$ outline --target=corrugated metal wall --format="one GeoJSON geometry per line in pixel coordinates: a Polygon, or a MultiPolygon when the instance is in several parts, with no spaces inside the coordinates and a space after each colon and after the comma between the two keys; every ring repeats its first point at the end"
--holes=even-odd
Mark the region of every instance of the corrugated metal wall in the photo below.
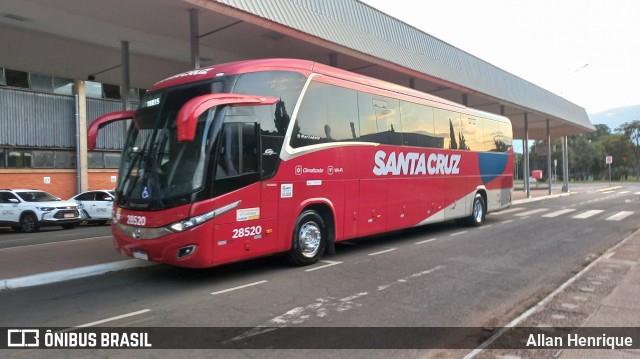
{"type": "MultiPolygon", "coordinates": [[[[42,148],[62,148],[71,149],[75,148],[75,105],[73,96],[45,93],[9,88],[0,88],[0,146],[12,146],[42,148]]],[[[124,142],[124,132],[121,124],[106,126],[99,134],[97,145],[98,149],[121,149],[124,142]]],[[[87,99],[87,125],[91,124],[100,115],[122,109],[122,102],[118,101],[99,99],[87,99]]]]}
{"type": "Polygon", "coordinates": [[[34,92],[16,89],[0,89],[0,145],[38,147],[75,148],[74,103],[74,99],[70,96],[34,92]]]}
{"type": "MultiPolygon", "coordinates": [[[[125,134],[122,121],[117,123],[108,125],[104,127],[99,131],[96,145],[97,149],[114,149],[121,150],[123,147],[125,134]]],[[[98,117],[106,113],[123,110],[123,106],[121,101],[117,101],[87,98],[87,127],[98,117]]]]}

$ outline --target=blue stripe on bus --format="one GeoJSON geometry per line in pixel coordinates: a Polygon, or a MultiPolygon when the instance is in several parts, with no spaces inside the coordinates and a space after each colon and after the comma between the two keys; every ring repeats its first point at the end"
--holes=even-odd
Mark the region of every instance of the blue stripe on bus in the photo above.
{"type": "Polygon", "coordinates": [[[485,152],[478,154],[480,174],[484,185],[488,183],[499,176],[502,175],[507,165],[508,157],[507,153],[485,152]]]}

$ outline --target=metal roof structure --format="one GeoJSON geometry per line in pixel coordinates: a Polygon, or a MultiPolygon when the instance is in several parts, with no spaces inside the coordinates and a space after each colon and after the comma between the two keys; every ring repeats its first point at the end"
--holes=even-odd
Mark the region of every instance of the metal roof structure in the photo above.
{"type": "Polygon", "coordinates": [[[552,138],[594,130],[583,108],[356,0],[137,0],[133,2],[126,0],[4,0],[0,13],[0,67],[44,73],[78,79],[95,73],[98,81],[119,85],[122,78],[118,71],[121,40],[130,43],[131,61],[131,85],[135,87],[149,87],[158,80],[190,68],[190,9],[197,9],[198,43],[200,61],[205,65],[252,58],[281,57],[308,59],[414,88],[474,108],[507,116],[513,123],[515,137],[524,138],[524,118],[528,118],[529,138],[546,139],[546,126],[549,121],[552,138]]]}

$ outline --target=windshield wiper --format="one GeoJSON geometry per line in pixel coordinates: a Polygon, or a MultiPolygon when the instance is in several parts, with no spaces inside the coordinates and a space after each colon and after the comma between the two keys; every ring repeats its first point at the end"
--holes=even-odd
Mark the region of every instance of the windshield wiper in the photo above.
{"type": "Polygon", "coordinates": [[[137,163],[143,159],[145,151],[141,150],[139,151],[133,151],[128,154],[128,156],[133,158],[127,172],[122,180],[123,188],[122,194],[122,198],[123,202],[128,202],[128,197],[129,199],[131,193],[137,184],[140,177],[140,175],[136,176],[135,179],[131,180],[131,175],[133,171],[136,167],[137,163]],[[128,187],[129,188],[125,187],[128,181],[132,181],[134,183],[130,183],[128,187]]]}

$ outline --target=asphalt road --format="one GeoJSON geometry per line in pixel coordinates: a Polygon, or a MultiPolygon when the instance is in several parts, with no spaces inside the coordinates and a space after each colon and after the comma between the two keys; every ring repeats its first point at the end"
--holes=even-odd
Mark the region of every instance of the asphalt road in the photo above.
{"type": "MultiPolygon", "coordinates": [[[[419,228],[374,238],[360,239],[337,245],[337,253],[311,267],[293,268],[278,256],[204,270],[181,269],[161,265],[54,284],[0,293],[0,326],[41,327],[108,326],[151,327],[248,327],[245,335],[250,336],[262,327],[498,327],[507,323],[555,289],[590,261],[640,227],[640,186],[626,185],[621,189],[609,192],[587,190],[571,196],[517,205],[506,211],[488,216],[486,224],[479,228],[459,227],[450,223],[419,228]]],[[[469,351],[415,350],[324,350],[320,351],[270,350],[188,351],[58,350],[11,352],[16,357],[173,357],[292,358],[301,357],[444,357],[460,357],[469,351]]]]}
{"type": "Polygon", "coordinates": [[[47,243],[58,242],[81,239],[96,237],[111,236],[111,230],[109,225],[81,224],[81,225],[73,229],[65,230],[58,226],[52,227],[43,227],[38,232],[28,233],[16,232],[7,227],[0,227],[0,249],[47,243]]]}

